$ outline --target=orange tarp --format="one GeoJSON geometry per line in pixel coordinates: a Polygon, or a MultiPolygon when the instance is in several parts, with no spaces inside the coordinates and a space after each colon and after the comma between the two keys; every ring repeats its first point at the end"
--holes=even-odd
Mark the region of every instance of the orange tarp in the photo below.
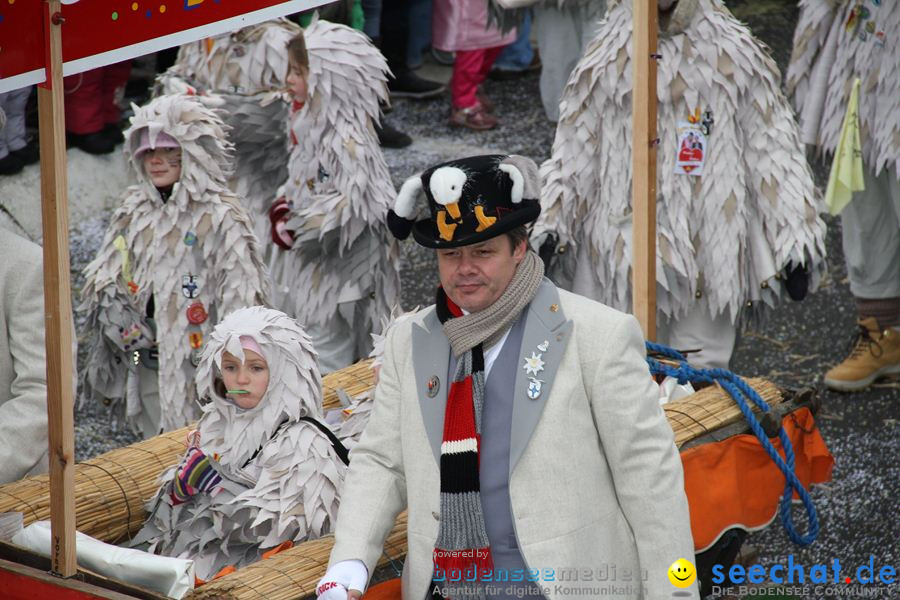
{"type": "MultiPolygon", "coordinates": [[[[777,513],[779,501],[785,486],[785,478],[753,434],[744,434],[731,437],[723,441],[704,444],[681,452],[685,478],[685,489],[689,500],[691,525],[695,548],[698,553],[712,545],[724,531],[736,527],[752,530],[766,526],[777,513]]],[[[795,473],[805,487],[830,480],[834,461],[822,438],[811,413],[807,408],[802,408],[784,417],[782,423],[792,444],[795,456],[795,473]]],[[[783,457],[780,440],[773,438],[771,442],[783,457]]]]}
{"type": "Polygon", "coordinates": [[[395,578],[371,587],[363,596],[363,600],[398,600],[402,597],[401,590],[401,578],[395,578]]]}

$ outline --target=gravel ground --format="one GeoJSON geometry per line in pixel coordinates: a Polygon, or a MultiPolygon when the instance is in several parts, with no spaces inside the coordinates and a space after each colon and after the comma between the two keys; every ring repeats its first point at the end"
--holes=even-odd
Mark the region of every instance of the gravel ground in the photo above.
{"type": "MultiPolygon", "coordinates": [[[[750,536],[748,543],[759,551],[757,561],[767,566],[786,562],[788,554],[802,565],[829,564],[837,557],[846,570],[864,564],[874,554],[876,566],[898,564],[900,526],[897,518],[900,469],[897,459],[900,442],[896,429],[900,410],[900,383],[886,381],[858,394],[842,395],[821,389],[822,372],[842,358],[854,328],[855,309],[848,287],[840,241],[840,221],[828,218],[829,276],[819,290],[801,303],[788,304],[759,328],[742,332],[733,358],[732,369],[746,376],[762,376],[790,386],[817,385],[823,405],[817,421],[835,460],[833,481],[812,491],[822,529],[816,541],[807,548],[794,547],[778,522],[750,536]]],[[[540,162],[549,156],[555,128],[544,118],[539,99],[537,74],[531,74],[516,81],[488,82],[486,91],[497,104],[501,128],[481,133],[451,129],[446,123],[449,110],[449,98],[429,102],[397,101],[388,121],[413,136],[417,142],[409,149],[384,151],[396,185],[414,173],[436,162],[480,152],[500,151],[524,154],[540,162]]],[[[771,0],[744,1],[727,3],[769,46],[782,69],[786,64],[797,14],[795,2],[771,0]]],[[[123,430],[112,431],[103,408],[91,405],[79,408],[76,415],[76,452],[79,460],[135,440],[134,436],[123,430]]],[[[403,307],[431,304],[436,280],[434,255],[409,241],[404,244],[403,307]]],[[[78,273],[97,248],[108,214],[75,224],[72,234],[73,289],[78,289],[78,273]]],[[[805,531],[805,518],[797,507],[793,513],[801,531],[805,531]]],[[[827,167],[815,164],[817,179],[823,184],[827,167]]],[[[900,597],[895,585],[883,591],[880,597],[900,597]]]]}

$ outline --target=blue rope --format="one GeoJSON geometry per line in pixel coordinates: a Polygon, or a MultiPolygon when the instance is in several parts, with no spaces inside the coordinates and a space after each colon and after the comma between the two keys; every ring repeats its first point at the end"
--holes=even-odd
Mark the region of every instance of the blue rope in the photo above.
{"type": "Polygon", "coordinates": [[[670,376],[677,379],[680,385],[690,382],[717,383],[735,400],[750,427],[764,449],[785,477],[786,482],[779,510],[781,521],[791,540],[797,545],[804,546],[811,544],[818,536],[819,526],[816,510],[808,493],[795,474],[795,457],[792,445],[783,426],[779,426],[778,436],[784,451],[784,459],[773,446],[748,404],[748,399],[763,412],[768,412],[770,408],[754,389],[738,376],[728,370],[719,368],[707,369],[698,369],[690,366],[683,355],[672,348],[651,342],[646,342],[646,350],[679,362],[678,368],[664,364],[648,356],[646,360],[652,374],[670,376]],[[808,532],[801,536],[794,526],[791,508],[791,503],[795,490],[802,501],[809,521],[808,532]]]}

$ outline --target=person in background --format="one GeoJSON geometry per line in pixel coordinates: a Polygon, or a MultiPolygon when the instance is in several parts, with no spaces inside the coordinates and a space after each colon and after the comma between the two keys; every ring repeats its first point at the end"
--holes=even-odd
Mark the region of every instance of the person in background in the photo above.
{"type": "Polygon", "coordinates": [[[495,26],[488,26],[488,4],[483,0],[436,0],[434,5],[433,22],[433,46],[439,50],[456,52],[451,83],[451,106],[450,125],[476,130],[492,129],[498,125],[498,120],[493,114],[494,106],[480,88],[504,46],[516,41],[516,30],[511,30],[504,34],[495,26]]]}
{"type": "Polygon", "coordinates": [[[243,201],[228,188],[226,175],[230,169],[230,145],[225,137],[225,126],[217,112],[203,102],[213,100],[199,96],[166,95],[138,108],[127,131],[126,153],[136,182],[126,190],[124,201],[112,217],[95,259],[84,269],[83,305],[91,338],[84,380],[84,396],[112,402],[145,438],[183,426],[197,418],[198,408],[193,374],[206,339],[218,318],[239,308],[265,303],[268,299],[268,276],[243,201]]]}
{"type": "MultiPolygon", "coordinates": [[[[762,43],[717,0],[659,0],[659,144],[656,188],[659,196],[656,228],[658,341],[680,350],[695,350],[690,362],[699,367],[728,368],[739,327],[789,299],[798,301],[817,286],[825,270],[825,222],[818,216],[819,197],[799,139],[794,113],[780,89],[780,72],[762,43]]],[[[624,311],[631,310],[631,259],[633,252],[631,205],[631,81],[619,76],[633,68],[631,45],[632,2],[620,2],[609,9],[598,33],[568,79],[550,160],[543,163],[542,213],[531,236],[538,247],[551,247],[551,277],[561,286],[624,311]]]]}
{"type": "Polygon", "coordinates": [[[393,184],[371,124],[378,118],[378,101],[386,97],[387,68],[383,57],[362,33],[321,19],[293,38],[286,48],[290,67],[286,79],[293,103],[286,123],[289,134],[288,176],[272,207],[273,240],[282,250],[272,258],[272,276],[283,310],[303,324],[313,340],[323,372],[335,371],[365,357],[371,348],[370,333],[391,310],[400,293],[399,244],[392,239],[383,219],[391,204],[393,184]]]}
{"type": "Polygon", "coordinates": [[[110,154],[117,144],[122,142],[121,113],[120,105],[131,70],[131,61],[128,60],[69,76],[64,79],[65,97],[65,117],[68,146],[78,148],[90,154],[110,154]]]}
{"type": "Polygon", "coordinates": [[[852,193],[851,201],[840,211],[843,248],[851,292],[857,304],[857,322],[851,349],[844,360],[825,373],[824,382],[831,389],[848,392],[861,391],[882,377],[900,374],[900,96],[898,90],[900,80],[898,32],[900,28],[900,7],[896,3],[836,1],[826,2],[803,0],[794,37],[794,47],[786,77],[786,89],[792,96],[800,118],[802,141],[816,147],[823,155],[834,156],[838,144],[854,78],[861,79],[857,109],[864,189],[852,193]]]}
{"type": "MultiPolygon", "coordinates": [[[[4,257],[0,262],[0,484],[47,471],[48,437],[47,391],[45,353],[42,251],[39,246],[5,229],[0,226],[0,244],[4,257]]],[[[69,319],[69,327],[74,327],[69,319]]]]}
{"type": "Polygon", "coordinates": [[[5,113],[5,121],[0,115],[0,175],[12,175],[18,173],[26,166],[38,162],[39,158],[39,149],[37,140],[33,140],[29,143],[26,137],[25,116],[27,102],[32,88],[30,86],[0,94],[0,114],[5,113]]]}
{"type": "Polygon", "coordinates": [[[518,78],[526,73],[540,68],[540,60],[531,43],[530,38],[533,20],[533,12],[531,8],[526,8],[521,23],[518,28],[518,33],[515,41],[504,48],[494,63],[488,77],[493,80],[505,80],[518,78]]]}
{"type": "Polygon", "coordinates": [[[540,89],[541,99],[548,119],[554,122],[558,121],[560,114],[559,103],[570,74],[583,54],[588,44],[595,36],[600,22],[606,12],[607,0],[542,0],[534,6],[534,24],[538,47],[542,57],[542,67],[540,79],[540,89]]]}

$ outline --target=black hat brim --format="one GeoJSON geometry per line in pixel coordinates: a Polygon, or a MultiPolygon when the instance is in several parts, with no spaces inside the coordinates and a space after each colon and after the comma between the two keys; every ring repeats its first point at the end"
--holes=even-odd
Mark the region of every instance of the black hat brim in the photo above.
{"type": "Polygon", "coordinates": [[[541,211],[540,203],[536,200],[523,200],[517,210],[506,214],[503,218],[490,227],[480,232],[476,232],[469,235],[454,239],[448,242],[440,238],[438,229],[434,219],[428,218],[417,221],[413,227],[412,231],[415,241],[425,247],[438,249],[445,248],[454,248],[476,244],[494,238],[519,226],[527,224],[537,219],[541,211]]]}

